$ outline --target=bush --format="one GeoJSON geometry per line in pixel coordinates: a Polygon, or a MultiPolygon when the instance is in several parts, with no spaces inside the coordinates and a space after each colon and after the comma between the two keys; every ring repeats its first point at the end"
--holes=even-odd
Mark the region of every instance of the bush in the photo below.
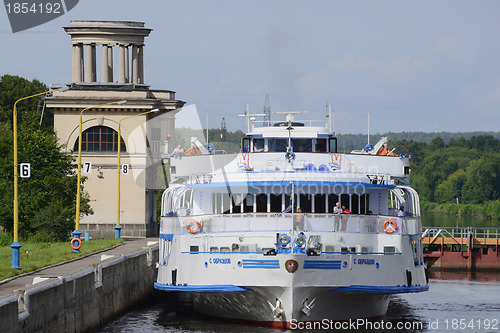
{"type": "Polygon", "coordinates": [[[13,240],[13,236],[7,233],[0,231],[0,247],[5,246],[9,246],[12,244],[13,240]]]}

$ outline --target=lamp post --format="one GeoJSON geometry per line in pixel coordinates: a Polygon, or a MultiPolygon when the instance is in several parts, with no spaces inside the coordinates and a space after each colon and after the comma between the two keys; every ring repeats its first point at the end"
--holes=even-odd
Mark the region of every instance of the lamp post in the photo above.
{"type": "Polygon", "coordinates": [[[133,115],[122,118],[119,122],[118,131],[118,148],[117,177],[117,218],[115,228],[114,226],[115,232],[115,239],[121,239],[121,230],[122,228],[120,224],[120,209],[121,205],[120,198],[120,190],[121,168],[121,161],[120,163],[121,157],[121,122],[126,119],[132,118],[138,116],[144,115],[149,113],[158,112],[159,108],[133,115]]]}
{"type": "Polygon", "coordinates": [[[51,89],[51,90],[29,96],[20,99],[15,102],[13,109],[13,135],[14,157],[14,206],[13,217],[14,219],[13,242],[11,246],[12,250],[12,264],[11,268],[16,269],[21,269],[20,264],[20,249],[22,246],[19,241],[18,236],[18,160],[17,137],[17,103],[24,100],[42,95],[59,90],[60,91],[66,91],[70,88],[65,87],[63,88],[51,89]]]}
{"type": "Polygon", "coordinates": [[[121,105],[126,103],[126,100],[122,100],[103,104],[90,107],[82,109],[80,113],[79,126],[79,143],[78,150],[77,183],[76,211],[75,222],[75,229],[73,233],[73,239],[71,243],[74,252],[80,252],[79,248],[81,244],[80,235],[81,237],[81,231],[79,230],[80,212],[80,202],[81,168],[81,159],[82,137],[82,120],[83,112],[90,109],[98,108],[104,106],[116,104],[121,105]],[[74,244],[76,238],[78,243],[79,244],[74,244]]]}

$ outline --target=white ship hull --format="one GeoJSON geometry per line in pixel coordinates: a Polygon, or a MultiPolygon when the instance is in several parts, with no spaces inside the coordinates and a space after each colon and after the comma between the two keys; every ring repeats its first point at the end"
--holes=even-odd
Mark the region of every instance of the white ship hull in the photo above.
{"type": "Polygon", "coordinates": [[[355,318],[378,319],[385,315],[390,299],[390,295],[352,292],[336,292],[324,287],[320,288],[300,287],[264,287],[256,286],[250,287],[253,291],[239,292],[217,292],[197,293],[193,294],[193,302],[195,310],[199,313],[209,316],[228,319],[241,322],[284,328],[292,328],[300,322],[346,321],[355,318]],[[269,304],[268,299],[279,299],[284,305],[282,314],[277,318],[270,309],[276,306],[276,302],[269,304]],[[309,317],[301,309],[306,299],[308,303],[314,299],[309,317]]]}

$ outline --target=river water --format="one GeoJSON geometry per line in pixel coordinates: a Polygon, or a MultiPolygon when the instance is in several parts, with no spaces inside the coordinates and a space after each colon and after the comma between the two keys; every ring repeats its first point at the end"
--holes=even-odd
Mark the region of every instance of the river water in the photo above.
{"type": "MultiPolygon", "coordinates": [[[[325,322],[314,328],[306,327],[302,332],[334,331],[347,332],[500,332],[500,273],[483,273],[431,272],[429,292],[397,295],[392,297],[386,317],[382,320],[373,322],[358,322],[346,323],[341,327],[334,323],[325,322]]],[[[284,332],[284,330],[238,324],[209,318],[205,318],[194,313],[189,299],[182,294],[173,297],[161,292],[155,292],[147,302],[139,306],[107,325],[101,332],[171,332],[176,333],[197,332],[214,332],[257,333],[284,332]]],[[[498,226],[498,221],[426,215],[422,219],[424,226],[462,226],[498,226]]]]}

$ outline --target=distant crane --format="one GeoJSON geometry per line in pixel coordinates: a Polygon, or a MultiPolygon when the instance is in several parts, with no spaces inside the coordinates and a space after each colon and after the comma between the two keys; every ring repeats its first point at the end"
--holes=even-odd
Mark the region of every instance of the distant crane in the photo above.
{"type": "Polygon", "coordinates": [[[264,127],[268,127],[271,126],[271,121],[270,123],[271,117],[271,108],[270,103],[269,96],[267,93],[263,111],[264,116],[265,114],[263,121],[264,119],[263,125],[264,127]]]}
{"type": "Polygon", "coordinates": [[[221,130],[220,137],[221,141],[225,141],[227,132],[227,129],[226,125],[225,118],[222,118],[221,126],[221,130]]]}

